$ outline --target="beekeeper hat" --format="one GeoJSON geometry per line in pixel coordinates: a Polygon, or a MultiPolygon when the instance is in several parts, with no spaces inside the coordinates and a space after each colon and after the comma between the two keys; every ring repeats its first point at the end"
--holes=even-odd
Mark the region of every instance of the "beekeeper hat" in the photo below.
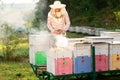
{"type": "Polygon", "coordinates": [[[54,3],[48,7],[53,8],[63,8],[67,6],[65,4],[61,4],[61,2],[59,1],[54,1],[54,3]]]}

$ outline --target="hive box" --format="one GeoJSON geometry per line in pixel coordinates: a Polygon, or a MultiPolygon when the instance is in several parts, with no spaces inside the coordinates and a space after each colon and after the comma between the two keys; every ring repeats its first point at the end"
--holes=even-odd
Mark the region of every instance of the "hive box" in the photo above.
{"type": "Polygon", "coordinates": [[[95,63],[96,63],[95,67],[97,72],[102,71],[107,71],[108,69],[108,56],[104,55],[95,55],[95,63]]]}
{"type": "Polygon", "coordinates": [[[95,35],[95,28],[93,27],[89,27],[88,30],[88,34],[91,35],[95,35]]]}
{"type": "Polygon", "coordinates": [[[96,36],[100,36],[100,32],[103,31],[107,31],[103,28],[95,28],[95,34],[96,36]]]}
{"type": "Polygon", "coordinates": [[[119,52],[120,48],[120,43],[115,43],[115,42],[111,44],[110,45],[110,62],[109,60],[110,64],[109,63],[110,70],[120,70],[120,50],[119,52]]]}
{"type": "Polygon", "coordinates": [[[31,64],[35,64],[35,53],[39,52],[37,51],[42,51],[47,52],[49,49],[50,45],[50,41],[51,35],[49,34],[38,34],[34,35],[30,35],[29,38],[29,60],[31,64]]]}
{"type": "Polygon", "coordinates": [[[82,29],[81,27],[77,26],[75,28],[75,32],[77,33],[81,33],[82,29]]]}
{"type": "Polygon", "coordinates": [[[49,51],[47,55],[47,71],[53,73],[51,74],[57,75],[72,74],[73,72],[73,71],[72,67],[73,69],[72,64],[73,64],[72,57],[72,51],[70,50],[60,50],[58,51],[49,51]]]}
{"type": "Polygon", "coordinates": [[[91,63],[91,58],[87,56],[78,56],[75,58],[74,65],[74,73],[84,73],[91,72],[91,68],[92,70],[91,66],[92,68],[91,63]]]}
{"type": "Polygon", "coordinates": [[[92,68],[91,55],[91,44],[79,43],[77,43],[73,46],[75,46],[74,55],[74,73],[84,73],[91,72],[92,68]]]}
{"type": "Polygon", "coordinates": [[[120,32],[116,32],[108,31],[102,31],[101,34],[101,36],[105,36],[112,37],[114,41],[120,41],[120,32]]]}
{"type": "Polygon", "coordinates": [[[95,64],[96,71],[107,71],[108,69],[108,63],[109,63],[108,59],[109,45],[108,43],[95,43],[93,44],[95,47],[95,62],[96,66],[95,64]]]}

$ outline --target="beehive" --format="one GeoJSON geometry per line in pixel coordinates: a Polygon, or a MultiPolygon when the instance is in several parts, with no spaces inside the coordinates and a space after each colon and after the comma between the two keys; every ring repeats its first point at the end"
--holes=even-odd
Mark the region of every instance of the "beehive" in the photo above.
{"type": "Polygon", "coordinates": [[[110,65],[110,70],[120,70],[120,50],[119,52],[120,48],[120,43],[112,43],[114,44],[110,44],[110,63],[109,67],[110,65]]]}
{"type": "Polygon", "coordinates": [[[105,29],[103,28],[95,28],[95,34],[96,36],[100,36],[100,32],[102,31],[105,31],[105,29]]]}
{"type": "Polygon", "coordinates": [[[106,36],[111,37],[115,40],[113,41],[120,41],[120,32],[116,32],[108,31],[102,31],[101,34],[101,36],[106,36]]]}
{"type": "Polygon", "coordinates": [[[107,71],[108,69],[108,56],[109,44],[107,43],[96,43],[92,44],[95,46],[95,64],[96,68],[95,66],[96,70],[97,71],[107,71]]]}
{"type": "Polygon", "coordinates": [[[91,72],[92,68],[91,57],[91,45],[89,44],[77,43],[75,44],[74,57],[74,73],[84,73],[91,72]]]}
{"type": "Polygon", "coordinates": [[[77,31],[76,30],[75,27],[70,26],[68,30],[68,31],[73,32],[77,31]]]}
{"type": "Polygon", "coordinates": [[[77,33],[81,33],[81,27],[77,26],[75,28],[75,32],[77,33]]]}
{"type": "Polygon", "coordinates": [[[30,62],[31,64],[35,64],[35,53],[39,52],[40,51],[44,51],[45,52],[49,50],[50,44],[50,39],[51,35],[49,34],[44,34],[40,35],[42,34],[38,34],[36,35],[30,35],[29,38],[29,46],[30,46],[29,50],[29,54],[30,62]]]}
{"type": "Polygon", "coordinates": [[[49,51],[47,55],[47,71],[53,73],[51,74],[57,75],[72,74],[73,73],[72,64],[73,64],[72,59],[72,51],[70,50],[62,50],[58,51],[49,51]]]}
{"type": "Polygon", "coordinates": [[[91,35],[95,35],[95,28],[93,27],[89,27],[88,30],[88,34],[91,35]]]}
{"type": "Polygon", "coordinates": [[[82,29],[82,33],[84,34],[88,34],[88,31],[89,27],[87,26],[83,26],[81,27],[82,29]]]}

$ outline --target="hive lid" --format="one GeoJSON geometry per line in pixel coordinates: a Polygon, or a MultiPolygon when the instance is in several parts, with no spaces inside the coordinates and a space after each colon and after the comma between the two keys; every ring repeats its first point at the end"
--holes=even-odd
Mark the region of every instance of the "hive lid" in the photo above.
{"type": "Polygon", "coordinates": [[[87,41],[87,42],[94,43],[112,43],[113,39],[112,37],[102,36],[93,36],[91,37],[85,37],[87,41]]]}
{"type": "Polygon", "coordinates": [[[114,41],[110,44],[120,44],[120,41],[114,41]]]}

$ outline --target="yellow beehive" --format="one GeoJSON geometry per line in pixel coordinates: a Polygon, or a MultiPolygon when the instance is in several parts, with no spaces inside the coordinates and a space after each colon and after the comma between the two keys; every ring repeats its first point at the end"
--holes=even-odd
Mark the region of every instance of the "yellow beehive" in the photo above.
{"type": "Polygon", "coordinates": [[[110,59],[110,70],[120,70],[120,54],[111,54],[110,59]]]}

